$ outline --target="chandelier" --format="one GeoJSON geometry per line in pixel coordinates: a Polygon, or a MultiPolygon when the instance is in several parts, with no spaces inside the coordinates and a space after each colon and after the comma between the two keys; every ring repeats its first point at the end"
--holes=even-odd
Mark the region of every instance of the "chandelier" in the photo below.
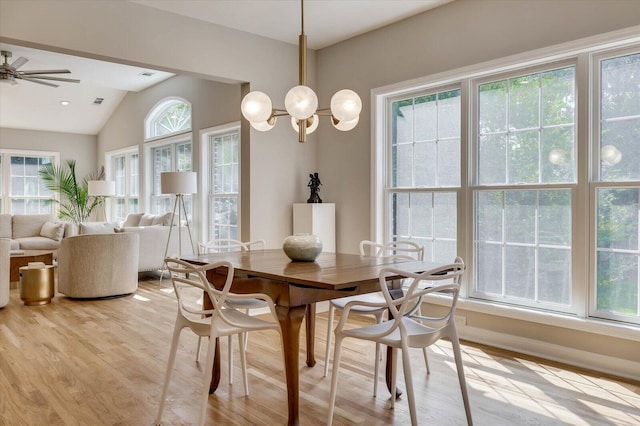
{"type": "Polygon", "coordinates": [[[316,93],[306,85],[307,47],[307,39],[304,33],[304,0],[301,0],[301,33],[299,37],[299,84],[288,91],[284,99],[285,109],[275,109],[268,95],[260,91],[252,91],[243,98],[241,105],[242,114],[250,123],[253,128],[259,131],[268,131],[274,127],[278,116],[291,116],[291,125],[298,134],[301,143],[306,141],[306,135],[312,133],[318,127],[319,115],[330,116],[333,126],[340,131],[350,131],[357,125],[362,107],[362,103],[358,94],[349,89],[341,89],[332,96],[329,108],[318,109],[318,99],[316,93]]]}

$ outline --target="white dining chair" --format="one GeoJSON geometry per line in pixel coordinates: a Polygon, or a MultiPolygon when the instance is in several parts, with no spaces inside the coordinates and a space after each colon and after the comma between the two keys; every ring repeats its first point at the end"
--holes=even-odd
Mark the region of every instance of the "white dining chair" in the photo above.
{"type": "Polygon", "coordinates": [[[332,375],[329,411],[327,425],[332,424],[335,407],[342,343],[347,338],[366,340],[392,347],[394,355],[391,370],[391,408],[394,408],[396,389],[397,350],[401,350],[406,389],[412,425],[418,425],[409,352],[409,348],[425,348],[435,343],[442,338],[448,338],[452,345],[468,425],[473,425],[459,342],[455,322],[455,310],[460,288],[461,278],[465,270],[465,263],[458,257],[454,263],[433,269],[419,274],[409,273],[392,267],[382,269],[379,278],[380,288],[385,300],[383,303],[373,303],[354,300],[345,305],[342,316],[335,330],[334,365],[332,375]],[[446,314],[441,317],[421,317],[419,321],[406,315],[420,297],[437,292],[450,295],[450,305],[446,314]],[[363,327],[344,329],[350,314],[361,307],[389,309],[390,315],[389,321],[363,327]],[[389,292],[387,280],[389,276],[399,276],[410,280],[404,297],[394,299],[389,292]],[[430,281],[432,286],[425,288],[419,287],[422,281],[430,281]]]}
{"type": "MultiPolygon", "coordinates": [[[[367,240],[360,241],[360,254],[363,256],[386,257],[391,257],[422,260],[424,256],[424,247],[412,241],[406,241],[400,240],[391,242],[386,244],[378,243],[367,240]]],[[[381,292],[364,294],[352,296],[331,300],[329,304],[327,333],[325,355],[324,377],[328,376],[330,348],[332,337],[332,331],[335,309],[342,310],[346,304],[352,301],[360,301],[374,303],[380,303],[384,302],[384,298],[381,292]]],[[[383,307],[373,308],[366,306],[361,306],[352,310],[355,313],[374,316],[376,323],[382,322],[385,313],[387,309],[383,307]]],[[[376,350],[374,374],[375,377],[373,395],[377,396],[377,388],[381,355],[380,350],[380,345],[376,343],[376,350]]],[[[427,370],[429,369],[427,357],[425,348],[424,354],[427,370]]]]}
{"type": "MultiPolygon", "coordinates": [[[[174,290],[178,303],[178,308],[164,384],[155,424],[160,424],[171,376],[175,362],[177,349],[181,332],[184,328],[188,328],[199,336],[209,338],[198,425],[204,425],[210,384],[212,375],[216,338],[253,331],[264,330],[274,330],[281,335],[281,331],[277,318],[274,304],[271,298],[264,294],[234,294],[230,292],[234,276],[234,267],[229,261],[222,261],[199,266],[195,266],[187,262],[168,257],[165,261],[170,274],[174,290]],[[263,300],[273,317],[274,322],[265,321],[229,307],[226,302],[229,297],[239,300],[246,299],[258,299],[263,300]],[[182,294],[190,289],[206,292],[211,301],[213,309],[205,310],[194,308],[182,294]],[[206,271],[221,267],[227,268],[226,280],[222,291],[215,289],[206,276],[206,271]]],[[[247,377],[245,352],[241,349],[240,354],[245,395],[249,394],[247,377]]],[[[239,339],[239,346],[242,347],[242,339],[239,339]]]]}
{"type": "MultiPolygon", "coordinates": [[[[256,240],[247,242],[243,242],[233,239],[215,239],[204,243],[198,243],[198,250],[199,254],[215,253],[237,251],[241,251],[260,250],[264,249],[266,244],[265,240],[256,240]]],[[[231,297],[226,300],[226,305],[232,308],[245,310],[246,315],[250,313],[251,309],[258,309],[267,307],[263,300],[255,299],[236,299],[231,297]]],[[[229,384],[233,384],[233,335],[229,335],[227,347],[228,351],[229,384]]],[[[240,335],[242,343],[241,350],[246,351],[248,340],[248,336],[245,334],[240,335]]],[[[196,353],[196,362],[198,362],[201,345],[201,338],[198,338],[196,353]]]]}

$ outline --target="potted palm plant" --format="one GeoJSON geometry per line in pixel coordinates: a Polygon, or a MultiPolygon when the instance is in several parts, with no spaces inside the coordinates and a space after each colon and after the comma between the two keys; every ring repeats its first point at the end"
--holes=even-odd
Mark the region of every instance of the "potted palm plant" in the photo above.
{"type": "Polygon", "coordinates": [[[59,194],[59,198],[51,198],[48,201],[58,204],[58,216],[60,219],[72,222],[77,225],[86,220],[90,217],[95,208],[99,206],[103,201],[101,198],[88,196],[88,182],[91,180],[103,180],[105,175],[103,166],[99,172],[93,172],[86,176],[79,182],[76,176],[76,160],[68,160],[65,166],[61,165],[49,164],[44,165],[39,171],[40,177],[48,189],[59,194]]]}

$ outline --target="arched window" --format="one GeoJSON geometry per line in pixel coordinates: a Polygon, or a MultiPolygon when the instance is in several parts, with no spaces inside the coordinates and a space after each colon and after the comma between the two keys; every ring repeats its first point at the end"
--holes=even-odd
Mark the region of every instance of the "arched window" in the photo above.
{"type": "MultiPolygon", "coordinates": [[[[173,202],[173,196],[169,194],[162,194],[160,184],[160,176],[162,172],[187,171],[192,171],[191,130],[191,104],[183,98],[175,97],[169,97],[158,102],[150,111],[145,120],[145,155],[147,159],[147,192],[150,196],[149,212],[153,214],[160,214],[169,211],[173,202]]],[[[184,199],[187,212],[187,216],[191,217],[191,195],[184,199]]]]}
{"type": "Polygon", "coordinates": [[[147,116],[145,123],[145,138],[149,139],[187,131],[191,129],[191,104],[180,98],[168,98],[158,103],[147,116]]]}

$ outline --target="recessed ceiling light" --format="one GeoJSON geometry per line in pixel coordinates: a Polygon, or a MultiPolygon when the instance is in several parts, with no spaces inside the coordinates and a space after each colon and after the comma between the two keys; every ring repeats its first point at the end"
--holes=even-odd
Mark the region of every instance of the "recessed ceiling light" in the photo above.
{"type": "Polygon", "coordinates": [[[66,100],[62,100],[64,101],[60,101],[60,103],[62,106],[66,106],[70,105],[70,101],[66,100]]]}

